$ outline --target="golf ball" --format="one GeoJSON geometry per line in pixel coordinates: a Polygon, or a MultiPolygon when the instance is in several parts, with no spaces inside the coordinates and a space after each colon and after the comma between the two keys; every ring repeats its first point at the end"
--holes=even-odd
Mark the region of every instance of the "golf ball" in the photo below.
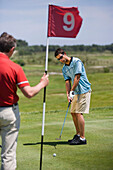
{"type": "Polygon", "coordinates": [[[53,157],[56,157],[56,153],[55,154],[54,152],[53,157]]]}

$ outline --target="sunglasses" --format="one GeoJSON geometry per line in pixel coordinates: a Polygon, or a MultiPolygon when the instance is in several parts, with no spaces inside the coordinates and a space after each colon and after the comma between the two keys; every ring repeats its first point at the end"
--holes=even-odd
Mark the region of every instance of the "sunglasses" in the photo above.
{"type": "Polygon", "coordinates": [[[63,58],[63,54],[62,56],[61,56],[56,60],[61,60],[63,58]]]}

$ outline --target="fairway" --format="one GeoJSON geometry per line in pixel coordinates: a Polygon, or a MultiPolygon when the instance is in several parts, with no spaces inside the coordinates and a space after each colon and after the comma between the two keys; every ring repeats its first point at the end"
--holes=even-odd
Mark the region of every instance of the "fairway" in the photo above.
{"type": "MultiPolygon", "coordinates": [[[[65,170],[63,169],[70,170],[80,169],[78,170],[87,169],[85,170],[92,169],[112,169],[113,163],[113,125],[113,120],[111,116],[110,116],[113,112],[111,109],[106,109],[96,109],[95,111],[91,109],[90,114],[94,115],[99,114],[98,119],[85,116],[86,124],[86,137],[88,141],[88,144],[84,146],[72,146],[68,145],[67,140],[71,138],[74,133],[74,129],[73,124],[71,120],[71,116],[69,114],[67,118],[62,136],[62,140],[58,141],[54,139],[59,136],[62,125],[65,112],[61,111],[55,113],[53,112],[47,112],[46,116],[45,133],[44,141],[43,164],[43,170],[56,170],[58,169],[65,170]],[[56,157],[53,157],[53,153],[56,153],[56,157]],[[103,117],[104,114],[105,116],[107,111],[108,116],[103,117]]],[[[19,137],[17,154],[18,160],[18,170],[25,169],[35,169],[33,170],[39,169],[40,157],[40,144],[41,124],[40,119],[41,115],[40,113],[26,114],[25,113],[21,115],[22,119],[21,125],[21,129],[19,137]]]]}
{"type": "MultiPolygon", "coordinates": [[[[47,95],[45,125],[44,145],[43,152],[43,159],[42,170],[88,170],[92,169],[97,170],[109,170],[113,169],[113,80],[110,78],[113,77],[113,73],[97,73],[95,74],[88,74],[88,78],[92,85],[92,94],[91,101],[90,114],[85,116],[85,122],[87,145],[83,146],[72,146],[68,145],[67,141],[72,138],[75,132],[74,127],[71,116],[69,110],[66,120],[63,131],[62,136],[60,141],[54,140],[59,137],[68,105],[65,92],[65,86],[64,81],[62,75],[50,75],[50,83],[47,89],[47,95]],[[56,157],[52,157],[54,153],[56,153],[56,157]]],[[[38,95],[31,99],[26,99],[18,89],[18,93],[20,97],[19,105],[21,114],[21,124],[20,131],[18,139],[17,154],[17,170],[38,170],[40,163],[40,149],[42,121],[43,99],[43,89],[38,95]]],[[[35,85],[40,79],[40,75],[27,75],[31,85],[35,85]]]]}

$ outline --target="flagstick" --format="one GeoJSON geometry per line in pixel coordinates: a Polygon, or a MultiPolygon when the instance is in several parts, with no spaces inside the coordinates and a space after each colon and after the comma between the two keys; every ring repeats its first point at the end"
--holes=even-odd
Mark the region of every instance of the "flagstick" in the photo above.
{"type": "MultiPolygon", "coordinates": [[[[42,160],[43,148],[43,144],[44,130],[45,116],[45,112],[46,98],[46,87],[44,88],[44,92],[43,105],[43,112],[42,125],[42,129],[41,142],[41,147],[40,160],[40,170],[42,169],[42,160]]],[[[48,52],[49,38],[47,37],[46,51],[46,55],[45,64],[45,72],[47,75],[48,65],[48,52]]]]}

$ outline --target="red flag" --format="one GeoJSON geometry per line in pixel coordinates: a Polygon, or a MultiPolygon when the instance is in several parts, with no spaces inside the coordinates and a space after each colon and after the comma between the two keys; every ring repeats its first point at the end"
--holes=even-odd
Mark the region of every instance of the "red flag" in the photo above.
{"type": "Polygon", "coordinates": [[[60,37],[75,38],[77,35],[80,29],[82,23],[82,19],[79,15],[79,12],[77,7],[62,7],[53,5],[49,5],[49,10],[48,27],[48,37],[60,37]]]}

